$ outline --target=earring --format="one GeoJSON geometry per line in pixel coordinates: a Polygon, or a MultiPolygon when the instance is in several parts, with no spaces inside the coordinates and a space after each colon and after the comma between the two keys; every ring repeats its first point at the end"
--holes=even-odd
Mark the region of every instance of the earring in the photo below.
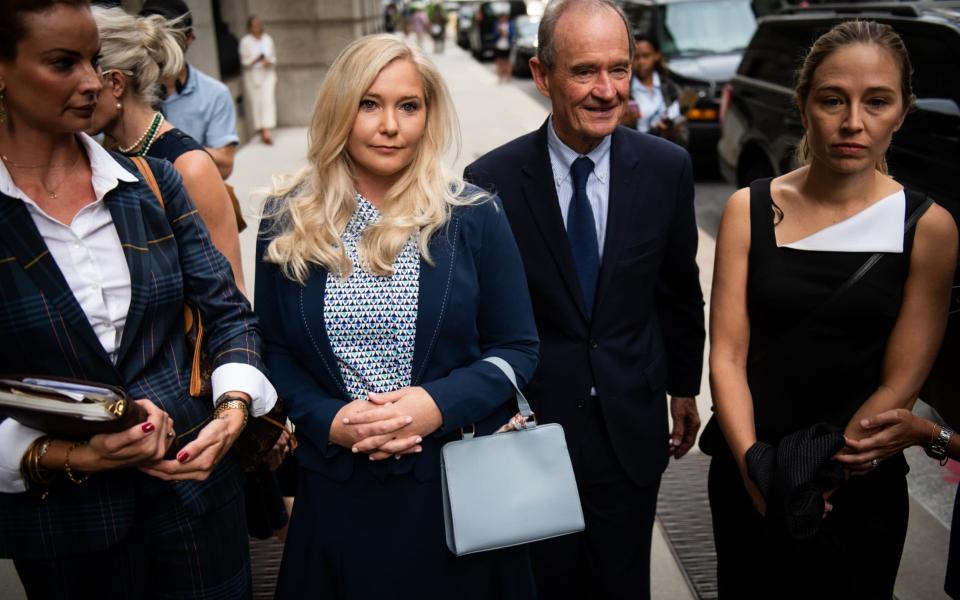
{"type": "Polygon", "coordinates": [[[122,112],[123,108],[123,107],[122,103],[118,101],[116,104],[116,107],[117,111],[122,112]]]}
{"type": "Polygon", "coordinates": [[[6,121],[7,116],[7,112],[6,110],[4,92],[0,89],[0,126],[6,121]]]}

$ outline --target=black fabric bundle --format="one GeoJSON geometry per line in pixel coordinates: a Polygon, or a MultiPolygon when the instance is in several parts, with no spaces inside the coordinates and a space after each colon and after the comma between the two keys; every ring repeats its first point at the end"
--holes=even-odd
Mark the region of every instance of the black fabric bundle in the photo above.
{"type": "Polygon", "coordinates": [[[840,485],[845,480],[842,465],[830,459],[845,445],[843,433],[833,426],[821,423],[797,432],[783,438],[776,447],[763,442],[756,442],[745,455],[749,477],[757,484],[766,501],[766,522],[772,533],[779,533],[795,540],[809,540],[815,536],[821,524],[824,507],[823,493],[840,485]]]}

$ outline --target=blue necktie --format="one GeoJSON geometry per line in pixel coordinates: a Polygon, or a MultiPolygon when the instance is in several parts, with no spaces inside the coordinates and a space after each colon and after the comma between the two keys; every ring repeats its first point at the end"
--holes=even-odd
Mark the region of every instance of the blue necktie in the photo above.
{"type": "Polygon", "coordinates": [[[600,262],[595,218],[586,191],[587,180],[594,167],[593,161],[582,155],[574,161],[571,167],[571,173],[574,190],[567,217],[567,233],[588,317],[592,312],[600,262]]]}

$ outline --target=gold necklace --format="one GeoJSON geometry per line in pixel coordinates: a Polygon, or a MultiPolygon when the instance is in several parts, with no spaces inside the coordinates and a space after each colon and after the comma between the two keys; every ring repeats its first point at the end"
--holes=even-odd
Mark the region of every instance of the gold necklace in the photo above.
{"type": "MultiPolygon", "coordinates": [[[[46,167],[50,169],[60,169],[75,166],[79,160],[80,153],[78,153],[73,162],[69,164],[55,165],[21,165],[14,162],[4,155],[0,154],[0,158],[6,163],[17,168],[32,169],[42,168],[46,167]]],[[[51,187],[46,184],[43,177],[40,178],[40,185],[50,199],[55,200],[59,199],[58,191],[67,175],[63,175],[55,186],[51,187]]]]}
{"type": "Polygon", "coordinates": [[[0,159],[9,165],[17,168],[28,169],[38,169],[42,168],[57,169],[72,166],[76,163],[76,158],[73,163],[67,164],[66,163],[58,165],[51,164],[31,165],[26,165],[18,163],[9,158],[5,154],[0,154],[0,159]]]}

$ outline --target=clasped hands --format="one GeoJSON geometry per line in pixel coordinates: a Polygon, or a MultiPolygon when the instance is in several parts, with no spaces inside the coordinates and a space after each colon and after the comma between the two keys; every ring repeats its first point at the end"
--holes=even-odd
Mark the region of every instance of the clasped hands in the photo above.
{"type": "Polygon", "coordinates": [[[366,400],[355,400],[347,404],[338,411],[331,424],[329,436],[330,442],[349,449],[353,452],[369,453],[370,460],[377,460],[422,452],[422,438],[432,433],[442,425],[442,417],[438,407],[430,395],[424,388],[417,386],[404,388],[384,393],[368,393],[366,400]]]}
{"type": "Polygon", "coordinates": [[[878,415],[862,419],[859,424],[860,439],[854,439],[847,432],[845,448],[833,457],[852,475],[864,474],[874,469],[876,465],[873,461],[878,463],[912,445],[923,445],[931,436],[931,429],[923,424],[923,419],[916,419],[908,409],[899,408],[886,411],[878,415]]]}
{"type": "Polygon", "coordinates": [[[108,470],[124,467],[135,467],[149,475],[167,480],[205,480],[227,452],[242,430],[245,416],[239,409],[224,411],[220,418],[213,418],[199,431],[198,436],[179,451],[175,460],[165,460],[164,456],[176,439],[173,420],[168,414],[148,399],[140,399],[135,401],[147,411],[147,420],[124,431],[93,436],[86,445],[76,449],[70,456],[71,466],[81,472],[92,472],[108,470]]]}

